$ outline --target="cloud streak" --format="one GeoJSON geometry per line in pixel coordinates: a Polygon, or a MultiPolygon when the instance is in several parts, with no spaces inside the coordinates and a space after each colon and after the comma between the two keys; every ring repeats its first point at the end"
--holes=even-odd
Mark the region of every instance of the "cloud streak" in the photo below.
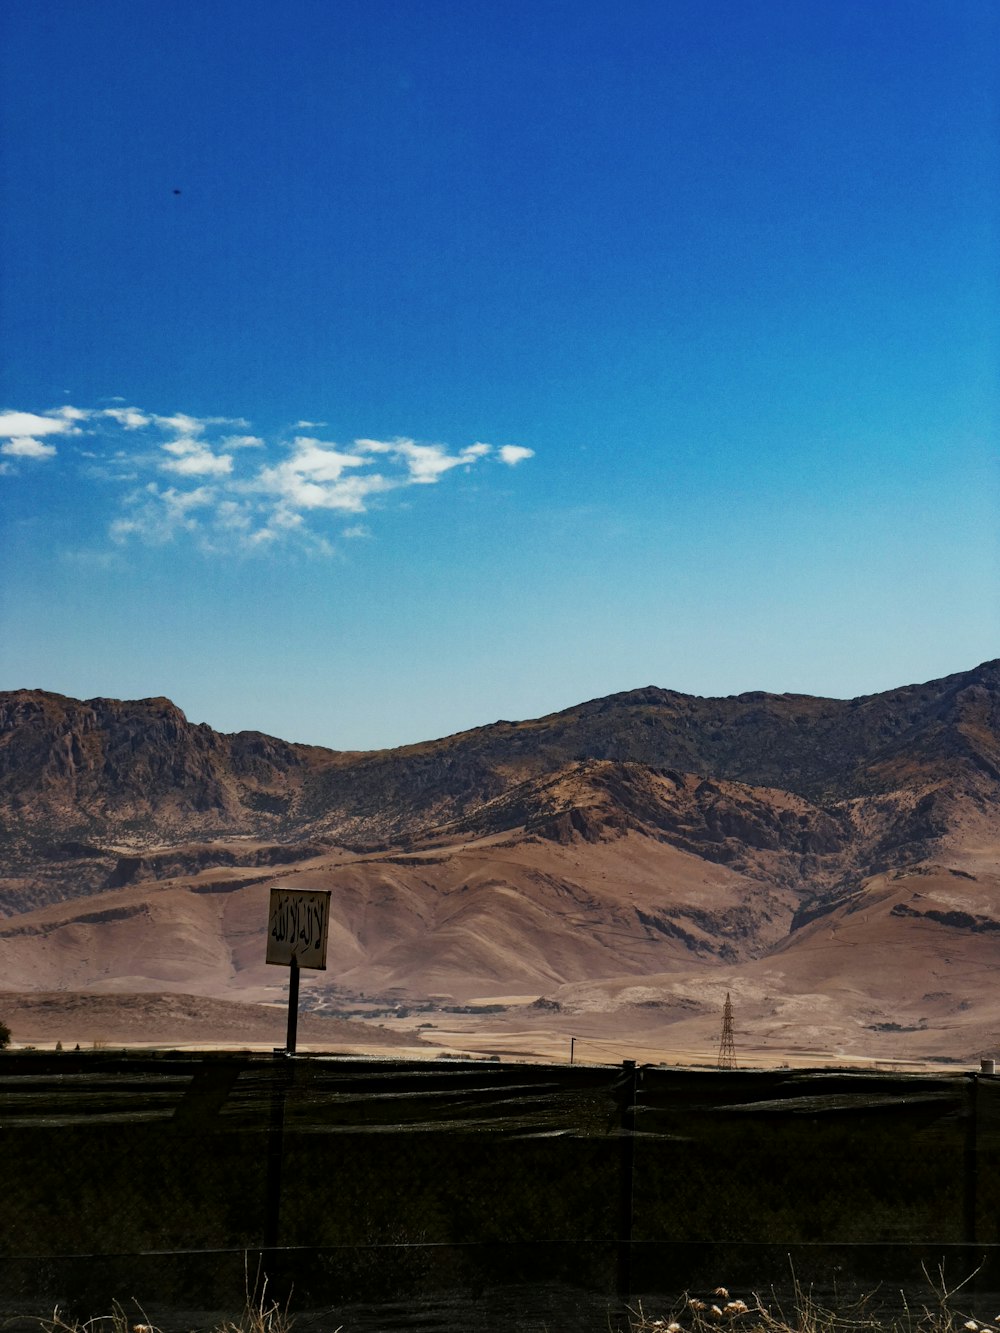
{"type": "Polygon", "coordinates": [[[323,424],[303,420],[270,438],[255,433],[245,419],[155,413],[117,400],[117,406],[90,409],[66,406],[38,413],[12,410],[0,412],[0,476],[10,485],[23,469],[39,465],[75,468],[78,480],[110,486],[114,511],[106,530],[114,545],[192,542],[207,552],[259,551],[292,544],[322,553],[332,551],[331,538],[351,540],[372,535],[370,527],[357,520],[390,503],[392,496],[410,488],[437,485],[451,474],[492,466],[511,468],[534,456],[532,450],[519,445],[476,442],[460,448],[403,437],[389,439],[359,438],[344,444],[319,435],[323,424]]]}
{"type": "Polygon", "coordinates": [[[0,447],[0,454],[10,457],[37,459],[55,457],[58,451],[55,446],[30,436],[19,436],[5,440],[0,447]]]}
{"type": "Polygon", "coordinates": [[[8,410],[0,411],[0,456],[13,462],[0,462],[0,475],[17,475],[16,461],[36,462],[56,458],[59,449],[47,437],[80,434],[80,429],[75,423],[86,414],[75,408],[66,407],[44,414],[8,410]]]}
{"type": "Polygon", "coordinates": [[[0,438],[19,438],[78,433],[79,427],[74,423],[84,415],[78,409],[64,408],[45,414],[17,411],[0,411],[0,438]]]}

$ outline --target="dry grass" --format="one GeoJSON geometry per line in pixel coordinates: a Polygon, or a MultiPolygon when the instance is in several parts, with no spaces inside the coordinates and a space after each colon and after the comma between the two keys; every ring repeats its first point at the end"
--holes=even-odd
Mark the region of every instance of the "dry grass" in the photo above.
{"type": "MultiPolygon", "coordinates": [[[[290,1333],[293,1322],[287,1304],[283,1307],[267,1296],[268,1279],[259,1270],[251,1283],[248,1267],[245,1272],[245,1300],[243,1309],[235,1319],[225,1320],[212,1333],[290,1333]]],[[[162,1333],[159,1329],[148,1320],[140,1305],[134,1302],[138,1317],[130,1317],[118,1302],[114,1302],[111,1313],[79,1323],[66,1321],[56,1308],[51,1319],[41,1321],[42,1333],[162,1333]]],[[[339,1328],[330,1333],[341,1333],[339,1328]]]]}
{"type": "Polygon", "coordinates": [[[116,1300],[109,1315],[96,1317],[83,1322],[71,1321],[63,1317],[57,1306],[50,1319],[41,1319],[40,1324],[43,1333],[137,1333],[141,1330],[145,1333],[154,1333],[153,1327],[146,1321],[144,1313],[139,1308],[140,1322],[130,1317],[124,1309],[116,1300]]]}
{"type": "MultiPolygon", "coordinates": [[[[629,1311],[627,1330],[609,1328],[609,1333],[1000,1333],[1000,1313],[987,1321],[958,1312],[953,1300],[976,1276],[975,1272],[952,1287],[946,1282],[942,1266],[934,1278],[924,1269],[930,1290],[927,1302],[912,1308],[903,1292],[889,1293],[879,1304],[880,1291],[832,1310],[815,1299],[811,1289],[801,1286],[793,1272],[792,1295],[783,1305],[773,1293],[769,1304],[755,1292],[742,1299],[721,1285],[705,1299],[685,1294],[667,1317],[650,1317],[640,1305],[629,1311]],[[892,1313],[884,1315],[881,1309],[891,1303],[892,1313]]],[[[267,1299],[267,1278],[259,1273],[252,1284],[247,1276],[245,1305],[240,1315],[217,1326],[213,1333],[290,1333],[294,1321],[287,1308],[267,1299]]],[[[50,1319],[40,1321],[42,1333],[160,1333],[135,1302],[138,1318],[130,1317],[117,1301],[110,1314],[81,1323],[67,1322],[56,1309],[50,1319]]],[[[342,1333],[342,1326],[329,1332],[342,1333]]]]}
{"type": "Polygon", "coordinates": [[[924,1268],[930,1290],[927,1302],[912,1308],[904,1292],[890,1293],[890,1299],[879,1302],[879,1291],[832,1310],[815,1299],[810,1288],[803,1287],[792,1272],[792,1297],[783,1305],[774,1295],[769,1305],[755,1292],[746,1299],[732,1296],[725,1286],[718,1287],[707,1300],[685,1294],[667,1318],[652,1318],[640,1307],[630,1311],[628,1333],[1000,1333],[1000,1313],[988,1322],[959,1312],[954,1305],[954,1297],[972,1281],[979,1269],[955,1285],[948,1285],[942,1266],[934,1277],[924,1268]],[[881,1309],[891,1302],[892,1313],[885,1315],[881,1309]]]}
{"type": "MultiPolygon", "coordinates": [[[[157,1327],[146,1320],[144,1313],[139,1309],[139,1318],[130,1317],[119,1303],[115,1302],[109,1315],[96,1317],[81,1323],[67,1322],[56,1309],[50,1319],[40,1321],[43,1333],[162,1333],[157,1327]]],[[[267,1304],[262,1297],[260,1304],[248,1305],[235,1319],[223,1321],[212,1333],[289,1333],[294,1321],[287,1311],[274,1302],[267,1304]]],[[[332,1333],[341,1333],[339,1329],[332,1333]]]]}

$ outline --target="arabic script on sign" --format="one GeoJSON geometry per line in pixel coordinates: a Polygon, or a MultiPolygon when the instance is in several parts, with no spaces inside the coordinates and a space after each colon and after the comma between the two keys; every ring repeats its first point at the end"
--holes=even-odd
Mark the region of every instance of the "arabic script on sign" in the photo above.
{"type": "Polygon", "coordinates": [[[300,968],[325,969],[331,891],[285,888],[272,888],[270,895],[266,963],[290,966],[294,956],[300,968]]]}

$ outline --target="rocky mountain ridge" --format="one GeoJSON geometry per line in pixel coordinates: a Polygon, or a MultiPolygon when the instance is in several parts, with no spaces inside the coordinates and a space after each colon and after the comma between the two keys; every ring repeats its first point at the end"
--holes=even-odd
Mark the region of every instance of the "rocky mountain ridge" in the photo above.
{"type": "Polygon", "coordinates": [[[1000,782],[1000,665],[1000,659],[939,680],[847,701],[755,692],[713,700],[650,687],[603,698],[535,720],[496,723],[434,741],[384,751],[342,752],[287,742],[252,731],[225,735],[189,722],[169,699],[79,701],[40,691],[0,692],[0,818],[10,834],[51,836],[51,840],[166,840],[174,831],[298,838],[306,829],[345,841],[370,844],[403,838],[466,817],[524,783],[581,761],[607,760],[787,791],[825,808],[845,800],[975,776],[1000,782]]]}
{"type": "Polygon", "coordinates": [[[169,701],[72,700],[32,690],[0,695],[0,971],[9,990],[131,994],[164,991],[273,1002],[284,980],[263,963],[268,889],[282,883],[331,890],[330,969],[307,990],[313,1011],[344,1016],[410,1011],[427,1019],[472,1004],[476,1024],[507,995],[528,999],[503,1019],[514,1035],[520,1024],[603,1023],[609,1032],[674,1021],[701,1034],[730,987],[783,1042],[804,1013],[824,1014],[820,1043],[853,1023],[858,1051],[901,1030],[901,1015],[913,1001],[912,1041],[923,1041],[928,1022],[957,1022],[977,1042],[993,1020],[980,977],[1000,931],[998,662],[942,679],[852,701],[756,694],[707,700],[651,688],[610,696],[536,720],[498,723],[399,750],[353,753],[296,745],[252,732],[226,736],[192,723],[169,701]]]}
{"type": "Polygon", "coordinates": [[[0,826],[6,851],[0,875],[0,912],[8,916],[54,900],[237,866],[246,885],[334,848],[372,856],[395,848],[403,854],[483,838],[594,844],[636,834],[773,887],[796,888],[799,915],[852,891],[866,876],[926,859],[962,820],[990,820],[1000,789],[1000,661],[931,682],[848,701],[756,693],[710,700],[651,687],[610,696],[534,720],[495,724],[387,752],[342,752],[291,743],[251,731],[225,735],[189,721],[169,699],[78,701],[38,690],[0,694],[0,826]]]}

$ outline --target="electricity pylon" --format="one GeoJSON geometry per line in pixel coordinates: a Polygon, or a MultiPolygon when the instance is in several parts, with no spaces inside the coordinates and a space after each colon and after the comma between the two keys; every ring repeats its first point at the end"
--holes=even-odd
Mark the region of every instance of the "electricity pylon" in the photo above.
{"type": "Polygon", "coordinates": [[[727,993],[724,1007],[722,1028],[717,1067],[721,1069],[736,1069],[736,1057],[733,1026],[733,1010],[729,991],[727,993]]]}

